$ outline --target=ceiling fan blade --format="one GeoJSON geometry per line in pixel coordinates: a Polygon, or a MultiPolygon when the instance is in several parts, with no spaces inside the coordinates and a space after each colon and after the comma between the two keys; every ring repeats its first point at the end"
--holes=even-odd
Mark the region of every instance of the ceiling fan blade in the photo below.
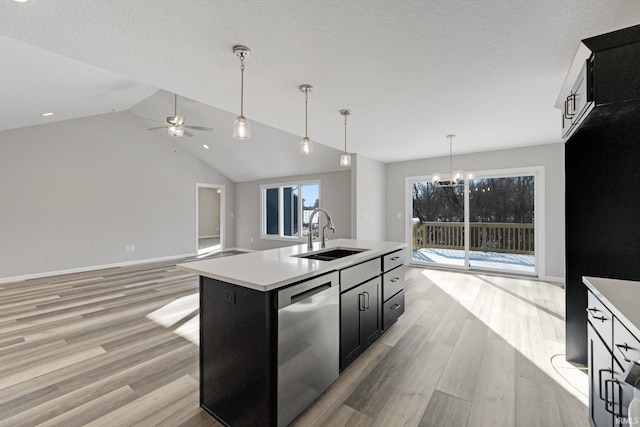
{"type": "Polygon", "coordinates": [[[136,116],[136,117],[147,120],[156,122],[161,123],[167,123],[164,121],[162,121],[154,119],[141,116],[136,116]]]}
{"type": "Polygon", "coordinates": [[[161,126],[163,127],[158,127],[146,129],[147,130],[153,130],[166,129],[166,126],[161,126]]]}
{"type": "Polygon", "coordinates": [[[213,129],[208,127],[196,126],[185,125],[184,128],[187,128],[195,130],[206,131],[213,131],[213,129]]]}
{"type": "Polygon", "coordinates": [[[184,136],[189,137],[193,137],[194,135],[186,130],[184,130],[184,136]]]}

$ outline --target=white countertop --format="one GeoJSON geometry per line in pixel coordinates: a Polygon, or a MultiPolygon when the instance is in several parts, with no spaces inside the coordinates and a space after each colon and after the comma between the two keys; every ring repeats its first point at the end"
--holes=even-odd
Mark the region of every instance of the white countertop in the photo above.
{"type": "Polygon", "coordinates": [[[231,256],[179,264],[176,268],[207,277],[261,291],[270,291],[289,284],[328,272],[341,269],[382,255],[406,247],[406,243],[398,242],[372,241],[345,239],[327,240],[326,249],[320,249],[320,242],[314,242],[312,250],[308,250],[306,244],[292,246],[231,256]],[[311,260],[295,256],[310,253],[322,252],[332,248],[351,248],[368,250],[342,258],[330,261],[311,260]]]}
{"type": "Polygon", "coordinates": [[[640,282],[634,281],[584,276],[583,281],[585,284],[613,313],[636,337],[640,338],[640,282]]]}

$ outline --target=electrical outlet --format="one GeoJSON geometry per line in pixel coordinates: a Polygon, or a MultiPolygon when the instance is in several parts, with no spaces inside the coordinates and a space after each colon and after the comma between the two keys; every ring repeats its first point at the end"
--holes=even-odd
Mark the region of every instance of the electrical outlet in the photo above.
{"type": "Polygon", "coordinates": [[[235,292],[230,290],[223,289],[223,293],[224,301],[225,301],[233,305],[235,305],[235,292]]]}
{"type": "Polygon", "coordinates": [[[131,245],[130,248],[131,251],[135,251],[135,246],[133,245],[131,245]]]}
{"type": "Polygon", "coordinates": [[[130,251],[130,246],[128,245],[126,246],[125,247],[125,251],[128,252],[130,251]]]}

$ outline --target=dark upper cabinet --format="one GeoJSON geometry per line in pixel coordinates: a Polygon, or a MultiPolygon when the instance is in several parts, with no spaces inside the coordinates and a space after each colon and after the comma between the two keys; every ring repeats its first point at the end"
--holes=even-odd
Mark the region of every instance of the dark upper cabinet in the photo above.
{"type": "Polygon", "coordinates": [[[586,364],[588,344],[586,321],[587,291],[582,282],[582,276],[595,276],[634,280],[640,280],[640,263],[636,260],[640,250],[640,193],[637,188],[640,178],[640,69],[640,25],[583,40],[556,105],[564,113],[566,97],[570,95],[580,71],[587,61],[591,61],[593,68],[592,80],[588,85],[592,88],[591,108],[570,133],[565,145],[565,258],[566,334],[566,358],[571,361],[586,364]]]}

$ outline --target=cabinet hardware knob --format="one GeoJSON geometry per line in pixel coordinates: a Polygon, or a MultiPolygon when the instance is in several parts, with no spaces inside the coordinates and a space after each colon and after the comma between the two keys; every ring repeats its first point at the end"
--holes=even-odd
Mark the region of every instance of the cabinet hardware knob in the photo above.
{"type": "Polygon", "coordinates": [[[395,304],[389,309],[393,310],[397,310],[399,309],[401,305],[399,304],[395,304]]]}
{"type": "Polygon", "coordinates": [[[389,280],[394,283],[398,281],[399,279],[400,278],[396,277],[389,280]]]}
{"type": "Polygon", "coordinates": [[[401,257],[395,256],[393,257],[389,260],[393,261],[397,260],[401,257]]]}
{"type": "Polygon", "coordinates": [[[607,320],[609,320],[603,316],[597,316],[592,313],[593,312],[595,312],[599,311],[598,309],[594,308],[588,308],[586,309],[589,314],[591,314],[592,318],[599,320],[600,320],[603,322],[607,320]]]}
{"type": "MultiPolygon", "coordinates": [[[[624,352],[629,351],[631,348],[626,342],[622,344],[615,344],[617,348],[624,352]]],[[[632,360],[630,359],[623,353],[623,357],[626,363],[627,362],[631,362],[632,360]]]]}

